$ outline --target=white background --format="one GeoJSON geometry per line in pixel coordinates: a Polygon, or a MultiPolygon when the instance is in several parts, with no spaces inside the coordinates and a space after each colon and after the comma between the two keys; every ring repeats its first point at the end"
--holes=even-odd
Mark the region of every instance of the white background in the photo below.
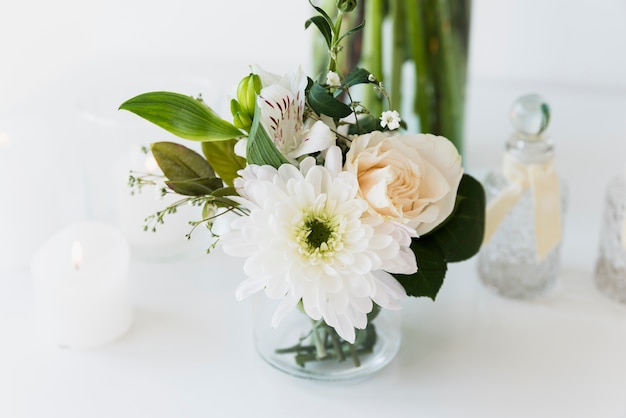
{"type": "Polygon", "coordinates": [[[511,131],[507,110],[516,96],[531,92],[544,94],[554,109],[550,132],[557,144],[557,167],[570,186],[570,199],[563,246],[563,265],[557,290],[537,302],[519,303],[495,297],[479,285],[473,262],[452,266],[438,302],[406,301],[403,349],[388,369],[364,383],[338,387],[293,380],[266,367],[252,351],[247,307],[234,301],[233,288],[242,278],[238,261],[195,251],[188,259],[159,265],[135,260],[131,267],[136,317],[131,335],[99,350],[75,353],[38,346],[31,329],[32,299],[28,269],[30,254],[52,233],[77,219],[111,220],[111,169],[128,144],[168,139],[167,134],[115,109],[124,99],[148,90],[161,89],[193,94],[201,93],[222,112],[235,84],[254,62],[277,73],[310,63],[310,34],[303,30],[303,21],[313,13],[305,0],[154,1],[138,0],[80,1],[0,0],[0,133],[8,133],[12,144],[0,146],[0,336],[0,415],[7,418],[149,416],[154,418],[248,415],[319,416],[322,403],[347,416],[357,408],[372,415],[443,417],[626,417],[623,389],[626,385],[626,309],[595,292],[592,279],[606,181],[626,165],[626,0],[474,0],[466,131],[466,168],[477,177],[500,163],[503,144],[511,131]]]}

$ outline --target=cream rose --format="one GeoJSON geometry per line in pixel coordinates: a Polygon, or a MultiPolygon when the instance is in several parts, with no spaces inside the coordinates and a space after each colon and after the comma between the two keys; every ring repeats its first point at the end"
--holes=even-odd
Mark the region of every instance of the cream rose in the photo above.
{"type": "Polygon", "coordinates": [[[456,194],[463,172],[460,155],[450,141],[443,137],[427,134],[398,134],[390,135],[377,131],[355,137],[347,154],[344,169],[357,175],[361,195],[369,204],[369,212],[390,219],[396,220],[415,229],[419,235],[426,234],[438,225],[450,215],[454,207],[456,194]]]}

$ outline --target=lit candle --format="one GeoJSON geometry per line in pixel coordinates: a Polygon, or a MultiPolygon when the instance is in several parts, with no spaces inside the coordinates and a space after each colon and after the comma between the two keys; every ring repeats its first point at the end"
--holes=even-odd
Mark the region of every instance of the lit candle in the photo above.
{"type": "Polygon", "coordinates": [[[143,259],[160,260],[173,259],[193,255],[202,256],[211,242],[206,236],[202,239],[203,228],[198,228],[189,241],[185,235],[191,231],[191,227],[188,222],[201,219],[201,208],[184,205],[178,207],[176,214],[165,215],[163,224],[150,224],[156,226],[156,232],[144,231],[145,219],[159,211],[163,211],[167,207],[183,197],[171,193],[161,196],[160,191],[156,186],[148,185],[143,186],[141,190],[131,194],[131,190],[128,186],[129,172],[133,171],[136,175],[147,174],[155,176],[162,176],[162,172],[153,156],[145,153],[140,148],[135,148],[126,156],[118,160],[115,169],[116,188],[115,211],[115,220],[130,243],[133,255],[143,259]]]}
{"type": "Polygon", "coordinates": [[[130,327],[132,320],[132,313],[127,275],[129,262],[129,247],[123,235],[116,229],[106,224],[85,222],[70,225],[48,240],[35,254],[32,260],[31,267],[34,289],[36,326],[44,341],[63,347],[74,349],[90,348],[111,342],[125,333],[130,327]]]}

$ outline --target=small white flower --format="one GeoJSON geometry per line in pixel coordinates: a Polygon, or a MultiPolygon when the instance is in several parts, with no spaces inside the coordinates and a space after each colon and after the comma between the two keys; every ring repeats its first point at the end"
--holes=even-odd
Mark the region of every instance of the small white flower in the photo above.
{"type": "Polygon", "coordinates": [[[385,128],[386,126],[390,130],[395,130],[399,128],[401,120],[399,113],[395,110],[391,110],[383,112],[380,118],[381,122],[381,127],[385,128]]]}
{"type": "Polygon", "coordinates": [[[340,77],[336,72],[330,71],[327,74],[326,83],[331,87],[340,87],[341,85],[341,81],[340,77]]]}
{"type": "Polygon", "coordinates": [[[374,81],[375,83],[376,79],[374,75],[370,73],[368,76],[368,81],[373,83],[374,81]]]}
{"type": "Polygon", "coordinates": [[[367,203],[358,197],[358,185],[356,177],[351,173],[337,170],[341,165],[335,161],[339,150],[334,147],[329,150],[328,166],[315,165],[313,157],[306,158],[300,165],[300,169],[287,163],[278,168],[251,165],[240,171],[241,177],[234,181],[241,197],[235,199],[250,210],[249,216],[238,218],[231,223],[231,231],[222,236],[223,251],[232,256],[246,257],[244,271],[248,277],[237,289],[236,296],[240,300],[262,290],[271,298],[282,300],[272,319],[272,326],[277,327],[284,317],[301,301],[306,314],[314,320],[324,319],[345,340],[353,343],[355,339],[355,328],[363,329],[367,324],[367,315],[375,303],[386,309],[398,309],[406,294],[399,282],[382,270],[395,273],[412,274],[417,270],[416,261],[409,247],[414,232],[398,223],[387,221],[380,217],[363,217],[367,209],[367,203]]]}

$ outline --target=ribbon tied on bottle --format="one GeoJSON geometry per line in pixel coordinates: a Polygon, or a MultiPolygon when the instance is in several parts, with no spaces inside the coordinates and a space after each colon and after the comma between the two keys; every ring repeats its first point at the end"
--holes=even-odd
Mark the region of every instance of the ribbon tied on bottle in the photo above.
{"type": "Polygon", "coordinates": [[[533,203],[536,252],[537,260],[541,261],[547,254],[559,244],[562,235],[561,226],[560,188],[558,177],[553,167],[552,159],[544,163],[525,164],[521,163],[508,153],[505,153],[503,163],[503,175],[509,182],[509,186],[487,206],[484,244],[486,244],[495,232],[502,221],[517,202],[526,189],[530,189],[533,203]]]}

